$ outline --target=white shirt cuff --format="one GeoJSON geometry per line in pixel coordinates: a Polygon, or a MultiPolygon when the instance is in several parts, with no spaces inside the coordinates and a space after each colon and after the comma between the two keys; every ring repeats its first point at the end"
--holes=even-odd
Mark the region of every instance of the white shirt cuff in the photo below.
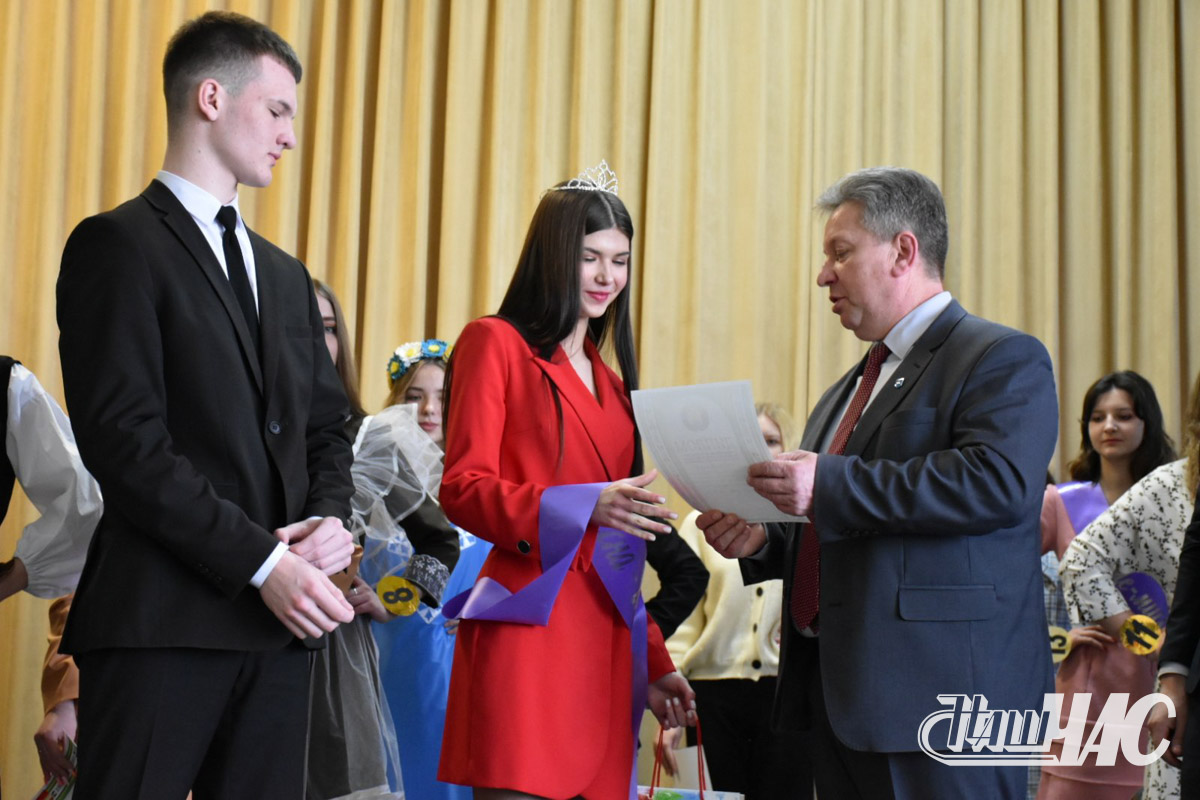
{"type": "Polygon", "coordinates": [[[279,561],[288,550],[288,545],[281,541],[276,544],[275,548],[250,580],[250,584],[256,588],[261,588],[263,584],[279,561]]]}
{"type": "Polygon", "coordinates": [[[1160,665],[1157,675],[1160,679],[1163,675],[1172,674],[1176,674],[1186,678],[1189,672],[1188,667],[1178,662],[1166,662],[1160,665]]]}

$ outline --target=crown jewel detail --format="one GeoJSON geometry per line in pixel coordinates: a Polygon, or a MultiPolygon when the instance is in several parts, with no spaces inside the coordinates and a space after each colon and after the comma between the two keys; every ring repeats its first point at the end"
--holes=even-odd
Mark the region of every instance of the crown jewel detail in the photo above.
{"type": "Polygon", "coordinates": [[[597,166],[587,168],[576,177],[571,179],[565,185],[556,188],[563,190],[603,191],[618,195],[618,182],[617,177],[604,159],[597,166]]]}

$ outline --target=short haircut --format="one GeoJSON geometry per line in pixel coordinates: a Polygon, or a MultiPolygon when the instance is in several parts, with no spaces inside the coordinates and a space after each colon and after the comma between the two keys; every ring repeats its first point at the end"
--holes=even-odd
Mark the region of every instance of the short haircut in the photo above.
{"type": "Polygon", "coordinates": [[[850,173],[822,193],[817,202],[817,208],[829,214],[844,204],[853,202],[860,206],[863,226],[881,241],[889,241],[904,230],[911,231],[917,239],[921,256],[933,273],[931,277],[943,278],[949,242],[948,226],[943,197],[938,187],[931,179],[913,170],[893,167],[873,167],[850,173]]]}
{"type": "Polygon", "coordinates": [[[214,78],[230,93],[236,95],[258,72],[257,61],[264,55],[272,57],[291,72],[298,84],[301,80],[302,67],[292,47],[281,37],[267,26],[246,16],[231,12],[211,11],[185,23],[175,33],[168,44],[163,63],[163,86],[167,107],[168,120],[172,120],[187,107],[189,94],[205,79],[214,78]]]}

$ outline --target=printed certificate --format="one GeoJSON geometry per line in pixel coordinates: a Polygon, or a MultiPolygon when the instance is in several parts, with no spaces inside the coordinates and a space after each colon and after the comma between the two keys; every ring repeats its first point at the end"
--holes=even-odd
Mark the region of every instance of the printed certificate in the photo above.
{"type": "Polygon", "coordinates": [[[755,413],[750,381],[736,381],[636,391],[632,393],[633,408],[640,432],[658,468],[674,489],[694,508],[701,511],[716,509],[737,515],[750,522],[782,522],[807,520],[781,511],[747,485],[747,470],[751,464],[773,460],[764,440],[755,413]]]}

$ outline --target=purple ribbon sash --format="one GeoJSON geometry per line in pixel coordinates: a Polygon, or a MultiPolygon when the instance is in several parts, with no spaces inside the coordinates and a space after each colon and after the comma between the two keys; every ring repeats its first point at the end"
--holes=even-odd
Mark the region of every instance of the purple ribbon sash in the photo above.
{"type": "Polygon", "coordinates": [[[1081,481],[1059,484],[1057,488],[1067,513],[1076,534],[1080,533],[1091,522],[1109,507],[1103,492],[1097,483],[1081,481]]]}
{"type": "MultiPolygon", "coordinates": [[[[488,577],[480,578],[472,588],[446,602],[442,611],[446,618],[498,621],[545,626],[563,582],[582,541],[599,495],[607,483],[550,486],[543,492],[539,512],[538,534],[541,551],[542,574],[515,593],[488,577]]],[[[641,720],[648,698],[647,617],[640,590],[645,561],[645,541],[614,529],[601,527],[598,532],[592,564],[630,632],[632,659],[632,686],[631,727],[635,749],[630,780],[630,799],[636,800],[636,747],[641,720]]]]}

